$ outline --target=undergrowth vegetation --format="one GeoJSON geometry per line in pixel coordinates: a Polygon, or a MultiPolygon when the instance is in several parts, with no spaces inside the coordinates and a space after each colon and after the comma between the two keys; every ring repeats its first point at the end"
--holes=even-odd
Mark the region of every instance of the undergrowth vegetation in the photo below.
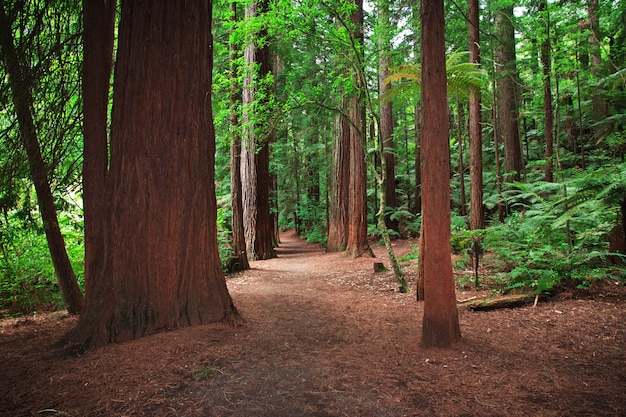
{"type": "MultiPolygon", "coordinates": [[[[625,255],[608,251],[608,239],[621,214],[620,208],[626,193],[626,163],[586,170],[559,184],[539,181],[513,183],[506,189],[504,204],[510,212],[503,222],[492,221],[486,229],[472,231],[467,229],[465,217],[453,214],[451,247],[459,255],[454,264],[455,269],[466,270],[473,268],[477,255],[482,275],[464,276],[464,284],[490,288],[503,293],[516,290],[549,293],[561,287],[588,288],[597,282],[611,280],[624,284],[626,280],[625,255]]],[[[37,310],[61,308],[63,304],[60,296],[43,229],[29,198],[24,198],[11,209],[4,211],[1,227],[0,252],[0,310],[4,315],[29,313],[37,310]]],[[[69,256],[82,287],[84,275],[81,208],[74,204],[65,204],[59,212],[59,222],[65,238],[69,256]]],[[[230,257],[230,211],[223,207],[218,209],[218,239],[220,255],[226,273],[230,257]]],[[[419,216],[413,216],[405,210],[399,210],[402,230],[409,234],[419,229],[419,216]]],[[[310,222],[306,240],[324,245],[327,234],[320,228],[312,228],[310,222]]],[[[399,261],[417,263],[418,248],[416,239],[413,252],[403,257],[399,261]]],[[[373,223],[369,229],[374,237],[377,233],[373,223]]],[[[285,228],[296,226],[286,223],[285,228]]]]}
{"type": "MultiPolygon", "coordinates": [[[[0,227],[0,311],[5,315],[30,313],[39,310],[54,310],[64,307],[43,228],[37,213],[30,213],[36,210],[21,202],[15,209],[5,211],[0,227]]],[[[82,227],[82,219],[80,215],[80,208],[74,205],[67,205],[59,213],[59,224],[65,239],[67,251],[79,284],[82,289],[84,274],[84,251],[82,227]]]]}

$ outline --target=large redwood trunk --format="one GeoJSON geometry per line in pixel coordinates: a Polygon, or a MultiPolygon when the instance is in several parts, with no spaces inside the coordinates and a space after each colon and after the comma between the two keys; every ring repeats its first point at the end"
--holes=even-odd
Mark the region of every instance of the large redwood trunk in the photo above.
{"type": "Polygon", "coordinates": [[[85,1],[85,76],[92,81],[84,85],[86,117],[85,134],[85,175],[86,259],[86,304],[75,334],[75,341],[87,347],[139,338],[161,330],[237,318],[237,313],[227,290],[217,249],[216,210],[214,183],[214,133],[210,100],[212,63],[211,2],[161,1],[148,2],[123,2],[115,75],[108,172],[106,134],[101,130],[106,119],[106,67],[110,61],[113,9],[101,10],[97,2],[85,1]]]}
{"type": "Polygon", "coordinates": [[[423,134],[422,138],[423,178],[423,221],[422,232],[423,246],[424,306],[422,341],[423,346],[446,347],[461,339],[452,269],[450,245],[450,164],[448,134],[448,116],[447,103],[443,0],[422,0],[421,20],[422,70],[423,134]]]}
{"type": "Polygon", "coordinates": [[[83,306],[83,295],[79,287],[66,250],[64,239],[59,226],[53,195],[48,180],[48,170],[42,156],[37,132],[33,116],[32,77],[18,55],[12,30],[13,22],[9,19],[4,2],[0,7],[0,47],[1,55],[9,80],[11,95],[18,121],[20,134],[27,156],[31,179],[35,187],[40,212],[51,258],[65,305],[70,314],[79,314],[83,306]]]}

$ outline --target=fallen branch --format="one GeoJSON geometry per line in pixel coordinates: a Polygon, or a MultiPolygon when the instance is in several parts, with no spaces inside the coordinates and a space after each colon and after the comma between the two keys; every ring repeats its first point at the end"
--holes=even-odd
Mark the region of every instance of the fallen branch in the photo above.
{"type": "Polygon", "coordinates": [[[477,296],[475,296],[462,300],[457,299],[457,303],[461,304],[466,303],[470,301],[474,300],[478,298],[477,296]]]}

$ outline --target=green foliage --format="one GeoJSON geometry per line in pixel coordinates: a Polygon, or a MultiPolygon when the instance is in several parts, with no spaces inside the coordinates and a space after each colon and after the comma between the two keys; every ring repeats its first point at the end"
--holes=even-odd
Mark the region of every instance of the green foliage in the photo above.
{"type": "Polygon", "coordinates": [[[506,192],[509,206],[520,211],[512,213],[503,224],[494,225],[487,229],[484,241],[487,249],[496,254],[508,274],[505,290],[523,287],[533,288],[536,293],[550,292],[556,286],[565,281],[571,281],[584,286],[592,280],[605,278],[612,274],[615,267],[606,263],[606,248],[607,236],[615,222],[619,203],[626,194],[625,165],[591,169],[574,176],[563,185],[540,182],[530,184],[517,183],[506,192]],[[568,193],[558,193],[562,186],[568,193]]]}
{"type": "Polygon", "coordinates": [[[232,247],[231,230],[231,211],[227,208],[225,203],[221,204],[217,210],[217,228],[218,248],[219,256],[221,261],[222,269],[226,272],[230,272],[228,269],[230,265],[230,261],[233,253],[232,247]]]}
{"type": "MultiPolygon", "coordinates": [[[[459,97],[468,97],[471,86],[481,90],[485,88],[486,84],[486,74],[478,65],[471,63],[462,61],[467,59],[469,53],[465,52],[455,52],[448,57],[446,63],[447,83],[449,96],[459,97]]],[[[415,102],[419,101],[420,94],[421,74],[421,66],[416,64],[405,64],[388,76],[384,84],[394,84],[383,97],[383,100],[390,101],[399,96],[412,96],[415,102]]]]}
{"type": "Polygon", "coordinates": [[[411,252],[405,255],[398,258],[399,263],[400,262],[413,261],[417,261],[419,257],[419,248],[417,244],[411,243],[411,248],[412,248],[411,252]]]}
{"type": "Polygon", "coordinates": [[[215,372],[222,373],[218,367],[213,365],[206,365],[192,371],[191,377],[195,381],[200,381],[208,378],[214,375],[215,372]]]}
{"type": "MultiPolygon", "coordinates": [[[[0,311],[5,314],[27,313],[42,309],[55,309],[62,308],[64,304],[58,286],[43,227],[36,220],[34,223],[24,222],[23,211],[19,207],[6,213],[4,220],[0,225],[0,311]]],[[[82,223],[80,208],[75,205],[68,205],[68,210],[59,213],[59,224],[65,239],[68,254],[79,283],[82,288],[84,275],[84,253],[82,223]]]]}

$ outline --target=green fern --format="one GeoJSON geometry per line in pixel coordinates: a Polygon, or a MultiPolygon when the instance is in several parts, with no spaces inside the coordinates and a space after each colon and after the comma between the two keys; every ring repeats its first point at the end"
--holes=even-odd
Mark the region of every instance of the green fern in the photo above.
{"type": "MultiPolygon", "coordinates": [[[[468,58],[469,52],[454,52],[447,58],[446,65],[448,95],[459,98],[468,97],[471,87],[477,88],[481,91],[485,89],[487,82],[486,72],[481,69],[479,65],[472,63],[462,62],[468,58]]],[[[384,81],[383,86],[393,84],[391,88],[380,98],[388,102],[400,97],[408,97],[416,101],[420,100],[419,99],[421,88],[421,75],[422,73],[420,64],[406,64],[401,66],[398,70],[389,75],[384,81]]]]}

